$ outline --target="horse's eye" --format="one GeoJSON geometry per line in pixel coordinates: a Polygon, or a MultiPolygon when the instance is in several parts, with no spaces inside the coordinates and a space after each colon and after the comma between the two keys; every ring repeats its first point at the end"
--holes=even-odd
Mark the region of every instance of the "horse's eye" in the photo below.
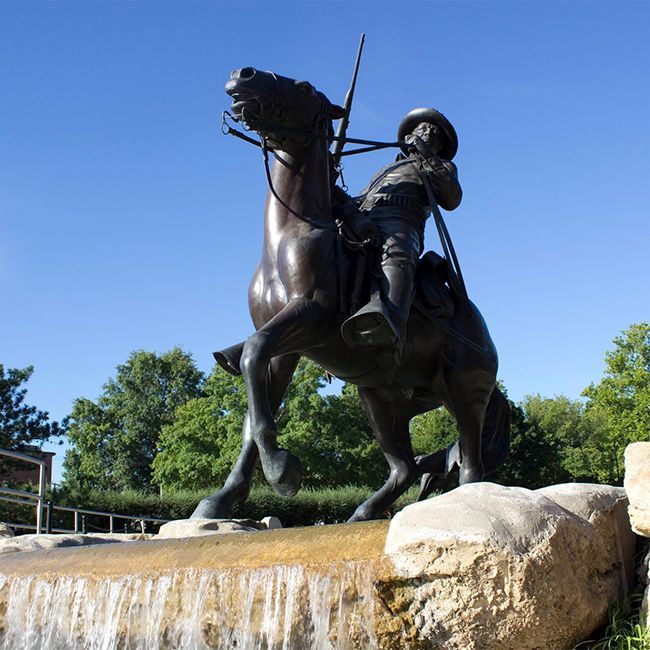
{"type": "Polygon", "coordinates": [[[313,93],[313,87],[310,83],[306,82],[300,82],[297,84],[297,88],[300,94],[304,97],[310,97],[313,93]]]}

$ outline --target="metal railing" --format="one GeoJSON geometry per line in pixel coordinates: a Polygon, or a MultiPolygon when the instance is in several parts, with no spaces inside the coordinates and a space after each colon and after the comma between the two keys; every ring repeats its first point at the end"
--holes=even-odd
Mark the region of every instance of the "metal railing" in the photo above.
{"type": "Polygon", "coordinates": [[[115,533],[115,521],[119,520],[136,522],[140,524],[141,532],[145,534],[147,522],[164,524],[170,520],[151,517],[135,516],[94,510],[57,505],[45,500],[45,472],[46,462],[18,452],[0,449],[0,455],[39,465],[39,476],[38,493],[0,486],[0,500],[27,505],[36,506],[36,524],[5,522],[9,527],[33,530],[38,534],[47,533],[87,533],[87,515],[104,517],[108,518],[108,532],[115,533]],[[53,511],[73,512],[73,529],[52,527],[53,511]]]}
{"type": "Polygon", "coordinates": [[[0,449],[0,455],[34,464],[39,466],[39,472],[38,493],[22,490],[4,487],[0,487],[0,493],[13,495],[12,497],[0,496],[0,499],[26,505],[36,505],[36,520],[35,529],[37,533],[41,533],[43,526],[43,509],[45,489],[45,480],[46,462],[41,459],[37,459],[22,453],[0,449]],[[36,500],[36,504],[32,503],[36,500]]]}

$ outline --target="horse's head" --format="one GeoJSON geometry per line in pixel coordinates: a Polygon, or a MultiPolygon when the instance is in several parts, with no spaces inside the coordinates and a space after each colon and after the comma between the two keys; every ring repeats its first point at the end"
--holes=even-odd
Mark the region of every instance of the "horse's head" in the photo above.
{"type": "Polygon", "coordinates": [[[265,138],[273,148],[289,151],[302,148],[316,136],[331,136],[331,120],[343,117],[344,112],[341,107],[330,103],[326,96],[314,88],[309,82],[296,80],[281,76],[271,72],[260,71],[250,66],[232,72],[231,77],[225,87],[226,93],[233,98],[232,109],[235,115],[250,129],[255,131],[265,138]]]}

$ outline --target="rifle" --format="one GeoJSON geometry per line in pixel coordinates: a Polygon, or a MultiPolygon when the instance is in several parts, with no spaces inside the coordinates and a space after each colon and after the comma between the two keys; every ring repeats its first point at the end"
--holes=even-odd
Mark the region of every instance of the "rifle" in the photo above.
{"type": "Polygon", "coordinates": [[[337,167],[340,161],[343,149],[346,141],[345,137],[349,123],[352,104],[358,73],[362,51],[365,40],[365,34],[362,33],[360,39],[352,78],[350,87],[346,95],[343,108],[345,113],[339,124],[337,131],[332,155],[334,166],[337,167]]]}

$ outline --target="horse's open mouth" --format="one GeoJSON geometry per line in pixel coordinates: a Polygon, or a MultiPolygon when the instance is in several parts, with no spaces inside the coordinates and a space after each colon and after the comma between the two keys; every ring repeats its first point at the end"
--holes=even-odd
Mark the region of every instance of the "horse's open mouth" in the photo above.
{"type": "Polygon", "coordinates": [[[233,113],[250,127],[252,127],[254,122],[260,118],[261,114],[261,106],[258,100],[235,93],[231,95],[233,99],[231,106],[233,113]]]}

